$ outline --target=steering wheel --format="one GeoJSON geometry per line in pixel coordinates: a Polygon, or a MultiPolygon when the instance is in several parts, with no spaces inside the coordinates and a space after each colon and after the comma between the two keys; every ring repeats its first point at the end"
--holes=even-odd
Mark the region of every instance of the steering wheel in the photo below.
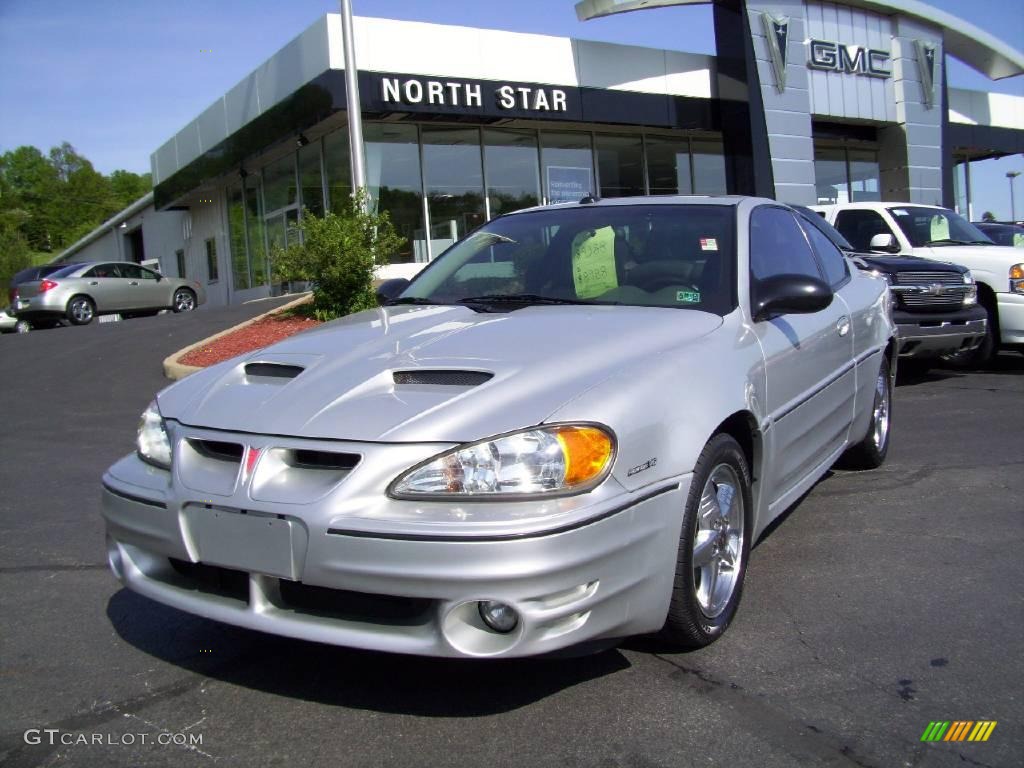
{"type": "Polygon", "coordinates": [[[658,261],[639,265],[632,270],[629,276],[629,282],[647,292],[652,293],[670,286],[677,286],[688,289],[696,290],[691,281],[691,264],[666,261],[658,261]]]}

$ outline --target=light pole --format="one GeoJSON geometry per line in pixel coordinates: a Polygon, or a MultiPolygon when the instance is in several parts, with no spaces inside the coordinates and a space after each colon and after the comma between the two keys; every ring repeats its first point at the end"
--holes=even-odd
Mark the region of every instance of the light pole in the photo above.
{"type": "Polygon", "coordinates": [[[341,0],[341,15],[346,87],[346,105],[348,116],[349,136],[353,194],[366,187],[366,175],[360,99],[359,94],[351,0],[341,0]]]}
{"type": "Polygon", "coordinates": [[[1005,174],[1009,181],[1010,189],[1011,213],[1011,221],[1016,221],[1015,199],[1014,192],[1014,182],[1017,176],[1021,175],[1021,171],[1009,171],[1005,174]]]}

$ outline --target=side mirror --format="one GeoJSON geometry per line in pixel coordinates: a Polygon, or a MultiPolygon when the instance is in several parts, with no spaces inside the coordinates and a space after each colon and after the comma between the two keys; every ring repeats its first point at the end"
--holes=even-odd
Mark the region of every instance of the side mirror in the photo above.
{"type": "Polygon", "coordinates": [[[831,305],[834,295],[830,286],[819,278],[802,275],[785,274],[771,277],[755,282],[753,291],[752,314],[755,322],[760,322],[782,314],[808,314],[818,312],[831,305]]]}
{"type": "Polygon", "coordinates": [[[890,253],[900,253],[900,246],[894,235],[890,233],[880,233],[873,236],[869,243],[869,250],[874,251],[878,251],[890,253]]]}
{"type": "Polygon", "coordinates": [[[402,278],[393,278],[383,281],[376,289],[375,293],[379,305],[383,305],[400,294],[409,284],[409,280],[402,278]]]}

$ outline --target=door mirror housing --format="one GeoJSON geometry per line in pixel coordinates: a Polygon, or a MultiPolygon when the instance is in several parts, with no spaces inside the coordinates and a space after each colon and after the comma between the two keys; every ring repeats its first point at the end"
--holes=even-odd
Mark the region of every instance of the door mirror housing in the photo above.
{"type": "Polygon", "coordinates": [[[869,250],[890,253],[900,253],[900,246],[894,235],[890,233],[880,233],[873,236],[869,243],[869,250]]]}
{"type": "Polygon", "coordinates": [[[375,293],[379,305],[385,305],[387,302],[396,297],[409,285],[409,280],[402,278],[394,278],[383,281],[376,289],[375,293]]]}
{"type": "Polygon", "coordinates": [[[753,294],[752,311],[754,322],[760,322],[784,314],[810,314],[826,309],[832,302],[834,295],[830,286],[819,278],[803,275],[785,274],[771,277],[755,282],[753,294]]]}

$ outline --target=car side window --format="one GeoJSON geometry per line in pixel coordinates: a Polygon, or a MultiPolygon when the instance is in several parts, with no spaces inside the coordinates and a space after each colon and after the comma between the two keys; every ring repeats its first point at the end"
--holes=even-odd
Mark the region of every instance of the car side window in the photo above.
{"type": "Polygon", "coordinates": [[[141,269],[137,266],[133,264],[118,264],[118,270],[122,278],[136,279],[142,279],[144,276],[141,269]]]}
{"type": "Polygon", "coordinates": [[[99,264],[83,273],[82,277],[89,278],[109,278],[117,276],[112,265],[106,264],[99,264]]]}
{"type": "Polygon", "coordinates": [[[796,215],[784,209],[770,206],[763,206],[754,210],[750,219],[750,268],[752,278],[756,281],[779,275],[802,275],[822,279],[821,271],[801,226],[797,223],[796,215]]]}
{"type": "Polygon", "coordinates": [[[158,278],[157,274],[150,270],[142,267],[138,267],[139,275],[142,279],[149,280],[157,280],[158,278]]]}
{"type": "Polygon", "coordinates": [[[843,254],[833,242],[809,222],[800,221],[799,223],[807,234],[824,270],[827,281],[834,290],[838,289],[849,278],[848,264],[843,254]]]}
{"type": "Polygon", "coordinates": [[[881,215],[876,211],[868,209],[851,209],[838,212],[835,224],[836,229],[859,251],[868,251],[872,237],[878,234],[894,234],[881,215]]]}

